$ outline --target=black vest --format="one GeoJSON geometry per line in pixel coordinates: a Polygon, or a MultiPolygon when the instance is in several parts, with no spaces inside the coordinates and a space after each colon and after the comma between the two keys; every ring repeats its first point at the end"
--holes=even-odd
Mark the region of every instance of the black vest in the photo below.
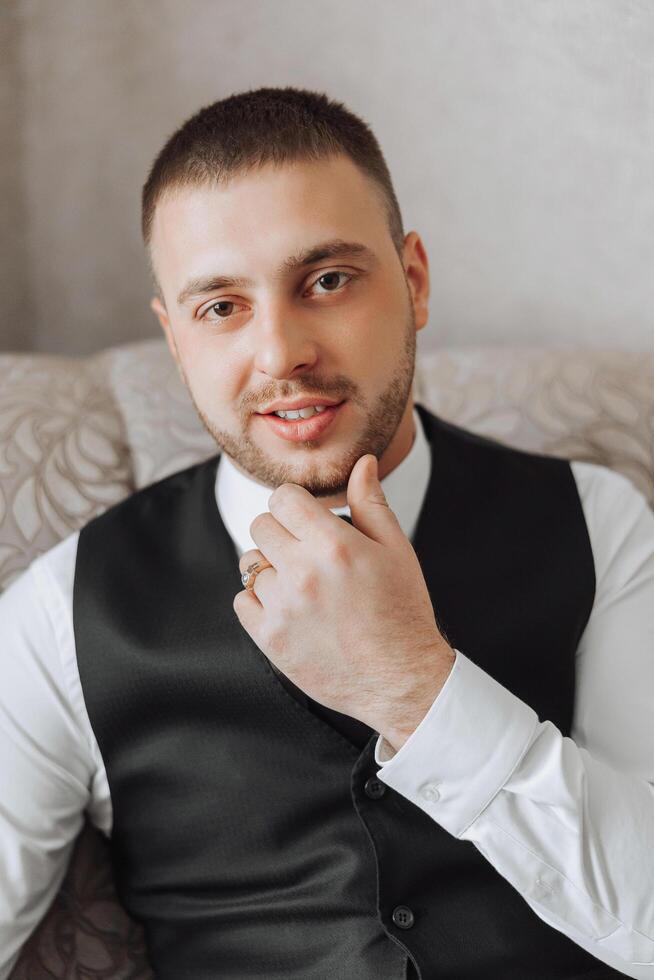
{"type": "MultiPolygon", "coordinates": [[[[152,967],[161,980],[401,980],[410,975],[426,980],[594,980],[621,976],[544,922],[470,842],[457,839],[400,794],[374,779],[376,733],[360,722],[319,706],[281,676],[242,628],[231,605],[241,587],[237,553],[218,512],[214,490],[219,454],[140,490],[92,520],[80,532],[72,604],[77,655],[86,708],[107,770],[114,815],[111,843],[119,896],[129,913],[144,924],[152,967]],[[400,905],[414,913],[411,928],[395,924],[392,913],[400,905]]],[[[450,424],[417,405],[432,455],[431,477],[413,541],[440,625],[450,642],[564,733],[570,734],[575,688],[575,652],[594,603],[594,560],[570,461],[518,450],[450,424]]]]}

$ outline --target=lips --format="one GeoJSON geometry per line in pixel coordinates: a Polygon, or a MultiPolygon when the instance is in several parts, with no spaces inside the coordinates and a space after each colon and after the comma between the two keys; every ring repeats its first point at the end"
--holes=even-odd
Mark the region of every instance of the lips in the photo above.
{"type": "Polygon", "coordinates": [[[341,403],[335,401],[314,396],[290,401],[279,400],[270,404],[267,408],[259,413],[264,415],[273,413],[280,410],[287,411],[299,410],[299,409],[312,406],[323,406],[328,407],[336,405],[341,403]]]}
{"type": "MultiPolygon", "coordinates": [[[[264,424],[269,427],[274,434],[288,441],[295,442],[307,441],[317,439],[328,429],[345,408],[346,402],[327,406],[323,412],[314,415],[307,419],[295,419],[287,420],[279,417],[272,413],[257,414],[264,424]]],[[[318,402],[308,402],[305,404],[322,404],[318,402]]],[[[297,407],[305,407],[303,404],[297,407]]]]}

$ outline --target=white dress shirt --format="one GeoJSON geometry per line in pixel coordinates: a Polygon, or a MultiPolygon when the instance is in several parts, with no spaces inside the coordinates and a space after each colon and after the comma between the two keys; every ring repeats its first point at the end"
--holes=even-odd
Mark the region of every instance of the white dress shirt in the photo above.
{"type": "MultiPolygon", "coordinates": [[[[654,516],[644,497],[627,478],[598,464],[571,462],[589,532],[596,572],[596,598],[576,654],[576,691],[571,738],[556,728],[457,649],[453,669],[426,715],[396,754],[381,737],[374,748],[380,779],[413,802],[452,835],[471,842],[545,922],[627,977],[654,980],[654,516]]],[[[71,611],[78,531],[37,559],[0,597],[0,980],[6,980],[24,942],[46,912],[61,885],[85,810],[95,826],[110,836],[112,811],[106,773],[85,707],[76,659],[71,611]]],[[[256,546],[248,534],[251,521],[266,508],[271,491],[242,473],[223,455],[216,476],[216,504],[239,553],[256,546]]],[[[409,454],[381,483],[406,535],[413,536],[433,461],[415,408],[416,435],[409,454]]],[[[235,593],[241,588],[235,567],[235,593]]]]}

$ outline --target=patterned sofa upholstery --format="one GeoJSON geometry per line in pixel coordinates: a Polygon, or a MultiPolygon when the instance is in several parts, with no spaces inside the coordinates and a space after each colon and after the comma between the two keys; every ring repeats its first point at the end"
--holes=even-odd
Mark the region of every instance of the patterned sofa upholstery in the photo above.
{"type": "MultiPolygon", "coordinates": [[[[0,592],[36,557],[134,490],[216,453],[216,446],[200,422],[162,337],[109,348],[89,357],[74,358],[42,354],[0,353],[0,592]]],[[[599,463],[622,472],[642,491],[654,508],[654,354],[613,350],[460,347],[418,354],[414,398],[448,420],[520,448],[599,463]]],[[[129,918],[116,900],[106,840],[87,822],[77,841],[66,879],[51,908],[25,947],[12,973],[12,980],[86,977],[138,980],[151,977],[140,926],[129,918]]]]}

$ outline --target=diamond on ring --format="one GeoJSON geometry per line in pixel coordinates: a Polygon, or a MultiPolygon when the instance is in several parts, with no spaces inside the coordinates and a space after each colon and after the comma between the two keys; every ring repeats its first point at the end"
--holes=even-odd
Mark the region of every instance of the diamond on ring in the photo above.
{"type": "Polygon", "coordinates": [[[248,566],[245,572],[241,576],[242,583],[248,590],[252,590],[254,586],[254,581],[258,572],[267,567],[271,567],[271,563],[266,560],[262,562],[257,561],[248,566]]]}

